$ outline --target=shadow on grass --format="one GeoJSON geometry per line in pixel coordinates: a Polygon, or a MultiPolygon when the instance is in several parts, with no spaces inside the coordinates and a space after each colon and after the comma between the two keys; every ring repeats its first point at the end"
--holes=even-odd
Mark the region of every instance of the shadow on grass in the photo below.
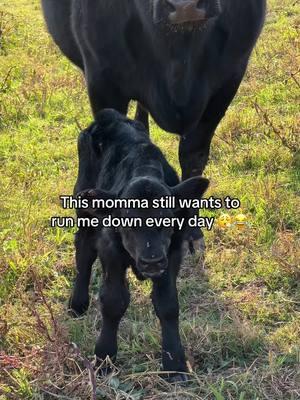
{"type": "MultiPolygon", "coordinates": [[[[92,302],[88,315],[78,320],[68,319],[62,323],[68,330],[68,337],[70,342],[76,343],[77,354],[75,358],[81,367],[72,378],[79,385],[77,390],[70,381],[63,392],[68,396],[71,387],[79,397],[89,394],[92,398],[107,399],[179,399],[237,399],[254,398],[261,395],[269,381],[271,373],[273,379],[276,375],[276,368],[272,371],[265,369],[268,351],[262,332],[241,317],[237,310],[222,301],[217,293],[212,289],[207,272],[203,268],[203,263],[198,259],[189,257],[185,260],[178,282],[178,289],[181,306],[181,333],[190,369],[189,382],[186,386],[176,386],[167,384],[159,375],[160,367],[160,327],[153,311],[150,299],[151,286],[149,282],[139,283],[130,272],[129,274],[132,298],[131,304],[120,326],[119,335],[119,351],[117,364],[112,375],[104,378],[91,377],[91,370],[94,343],[101,324],[97,296],[99,277],[99,264],[95,269],[91,290],[92,294],[92,302]],[[80,393],[86,382],[85,394],[80,393]]],[[[47,390],[58,395],[53,383],[47,390]]]]}
{"type": "Polygon", "coordinates": [[[28,332],[34,337],[34,346],[23,344],[23,352],[20,357],[10,356],[6,353],[0,353],[0,363],[5,373],[0,386],[0,398],[25,399],[127,399],[131,400],[148,399],[242,399],[297,399],[299,388],[297,381],[300,376],[296,369],[293,356],[279,357],[270,349],[263,332],[242,317],[236,308],[231,304],[223,301],[220,294],[213,289],[209,277],[210,266],[205,270],[201,261],[190,257],[185,260],[178,281],[178,288],[181,310],[181,324],[180,329],[190,370],[189,381],[185,386],[169,385],[160,375],[160,326],[154,314],[150,298],[151,286],[150,282],[139,283],[130,272],[129,275],[132,298],[131,304],[120,326],[119,335],[119,353],[117,362],[112,374],[106,377],[97,377],[93,365],[93,352],[95,340],[101,324],[97,295],[99,284],[99,264],[95,265],[93,280],[91,287],[92,301],[87,315],[77,321],[67,317],[66,305],[62,304],[61,299],[54,302],[37,278],[34,283],[34,298],[24,298],[24,304],[29,314],[24,316],[24,330],[16,331],[29,341],[28,332]]]}

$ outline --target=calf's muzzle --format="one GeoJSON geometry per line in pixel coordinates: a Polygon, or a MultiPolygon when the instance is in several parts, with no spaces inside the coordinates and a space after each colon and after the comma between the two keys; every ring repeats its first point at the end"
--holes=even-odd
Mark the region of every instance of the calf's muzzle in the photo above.
{"type": "Polygon", "coordinates": [[[138,268],[144,277],[149,278],[158,278],[163,275],[167,268],[168,262],[166,257],[162,256],[160,257],[152,258],[148,258],[140,257],[138,261],[138,268]]]}

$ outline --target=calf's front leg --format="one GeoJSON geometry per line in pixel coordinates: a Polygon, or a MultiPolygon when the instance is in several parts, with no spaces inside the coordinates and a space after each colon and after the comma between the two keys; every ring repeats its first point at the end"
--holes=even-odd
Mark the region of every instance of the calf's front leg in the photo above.
{"type": "Polygon", "coordinates": [[[176,284],[176,277],[172,277],[172,272],[168,271],[165,276],[153,281],[153,286],[152,299],[155,311],[160,321],[162,332],[162,362],[164,371],[170,371],[168,380],[172,382],[186,380],[186,375],[181,373],[187,372],[187,368],[184,351],[181,342],[179,331],[179,309],[176,284]]]}
{"type": "Polygon", "coordinates": [[[127,265],[121,262],[122,256],[118,255],[120,257],[110,257],[110,260],[101,258],[103,269],[103,283],[100,292],[100,302],[102,317],[102,326],[100,335],[97,340],[95,350],[96,357],[99,365],[109,356],[114,361],[116,357],[118,348],[117,341],[117,334],[120,321],[126,311],[130,301],[130,295],[126,278],[126,271],[127,265]]]}

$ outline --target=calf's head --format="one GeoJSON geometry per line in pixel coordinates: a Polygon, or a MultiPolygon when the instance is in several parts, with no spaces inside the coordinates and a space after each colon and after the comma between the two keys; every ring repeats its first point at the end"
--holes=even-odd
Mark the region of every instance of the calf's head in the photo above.
{"type": "MultiPolygon", "coordinates": [[[[168,267],[168,253],[174,231],[173,227],[156,226],[148,227],[143,224],[143,226],[128,228],[118,228],[121,238],[124,247],[135,263],[135,267],[141,275],[147,278],[158,278],[165,272],[168,267]]],[[[206,178],[198,177],[192,178],[173,187],[169,187],[157,179],[149,177],[138,177],[131,180],[120,196],[123,199],[146,199],[152,205],[153,199],[160,199],[170,195],[176,199],[183,198],[201,198],[208,186],[209,182],[206,178]]],[[[173,218],[180,213],[178,209],[165,208],[161,207],[157,208],[149,207],[151,208],[121,208],[111,212],[113,217],[124,218],[139,218],[145,221],[149,218],[155,219],[166,218],[173,218]]],[[[88,192],[93,194],[93,196],[99,198],[117,198],[114,193],[96,189],[88,192]]]]}
{"type": "Polygon", "coordinates": [[[200,25],[210,19],[218,16],[221,12],[221,0],[153,0],[153,19],[155,23],[162,22],[177,25],[187,24],[191,23],[200,25]]]}

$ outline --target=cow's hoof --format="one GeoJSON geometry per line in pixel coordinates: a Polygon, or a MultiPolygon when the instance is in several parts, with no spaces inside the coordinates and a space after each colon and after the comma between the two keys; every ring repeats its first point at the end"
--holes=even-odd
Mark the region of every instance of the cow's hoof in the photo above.
{"type": "Polygon", "coordinates": [[[205,250],[205,242],[203,232],[198,228],[188,228],[186,232],[185,233],[185,237],[184,237],[186,245],[187,253],[192,255],[200,253],[200,254],[204,254],[205,250]]]}
{"type": "Polygon", "coordinates": [[[182,385],[186,384],[189,380],[188,376],[187,374],[178,372],[179,373],[173,373],[168,375],[165,379],[168,383],[173,384],[178,384],[182,385]]]}
{"type": "Polygon", "coordinates": [[[71,298],[69,302],[68,312],[71,317],[77,319],[75,318],[79,318],[84,315],[87,311],[89,307],[89,302],[88,300],[84,302],[78,303],[76,302],[71,298]]]}
{"type": "Polygon", "coordinates": [[[196,256],[202,258],[204,258],[206,246],[205,248],[205,242],[204,238],[200,238],[202,239],[194,240],[184,241],[184,245],[183,252],[185,258],[189,258],[192,254],[192,256],[196,256]]]}
{"type": "Polygon", "coordinates": [[[189,253],[193,255],[196,254],[204,255],[205,251],[205,242],[204,237],[202,237],[196,240],[190,240],[188,243],[188,245],[189,253]]]}

